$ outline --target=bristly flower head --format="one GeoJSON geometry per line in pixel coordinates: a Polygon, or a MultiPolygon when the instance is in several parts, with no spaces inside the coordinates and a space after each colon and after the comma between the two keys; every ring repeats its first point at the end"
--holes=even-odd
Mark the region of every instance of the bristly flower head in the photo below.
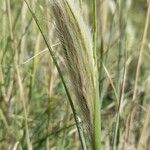
{"type": "Polygon", "coordinates": [[[73,88],[73,92],[76,98],[76,104],[78,107],[80,111],[80,115],[83,122],[84,122],[84,126],[88,132],[92,137],[93,115],[93,101],[96,92],[95,85],[96,80],[95,79],[95,71],[96,71],[95,67],[93,54],[92,47],[92,40],[90,32],[89,27],[84,23],[82,15],[80,14],[80,10],[76,3],[72,0],[54,0],[51,4],[52,9],[55,20],[56,27],[58,31],[58,35],[63,47],[63,50],[65,62],[69,73],[71,84],[73,88]]]}

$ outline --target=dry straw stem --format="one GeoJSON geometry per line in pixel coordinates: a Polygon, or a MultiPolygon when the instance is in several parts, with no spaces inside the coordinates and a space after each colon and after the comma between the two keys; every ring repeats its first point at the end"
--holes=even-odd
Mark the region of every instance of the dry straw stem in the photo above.
{"type": "Polygon", "coordinates": [[[28,125],[27,116],[27,110],[26,106],[25,97],[23,85],[21,77],[20,69],[19,71],[18,65],[16,65],[16,70],[18,81],[19,90],[20,98],[22,102],[24,114],[25,120],[25,126],[26,134],[27,146],[29,150],[32,150],[32,146],[30,138],[28,125]]]}
{"type": "MultiPolygon", "coordinates": [[[[90,139],[93,139],[94,129],[97,124],[95,124],[95,119],[97,119],[93,117],[96,109],[98,109],[94,107],[95,99],[99,98],[98,94],[97,85],[98,84],[97,79],[97,72],[94,60],[92,43],[92,40],[88,26],[84,23],[82,16],[80,13],[78,6],[71,0],[56,0],[51,3],[53,14],[54,16],[59,38],[62,44],[64,55],[65,60],[70,79],[73,89],[73,93],[76,97],[77,102],[75,103],[77,104],[80,111],[80,116],[84,123],[84,127],[85,127],[88,134],[89,136],[90,134],[90,139]]],[[[100,144],[100,139],[94,139],[97,140],[100,144]]],[[[95,147],[96,149],[96,144],[95,147]]]]}
{"type": "Polygon", "coordinates": [[[144,125],[142,129],[140,138],[138,143],[137,150],[141,150],[146,149],[146,147],[148,144],[148,138],[150,137],[149,132],[146,132],[149,130],[150,122],[150,109],[148,109],[147,112],[144,122],[144,125]]]}
{"type": "Polygon", "coordinates": [[[99,8],[100,22],[100,26],[101,30],[100,28],[101,32],[99,33],[101,33],[102,41],[105,42],[106,34],[107,25],[107,21],[108,7],[108,0],[100,0],[99,8]]]}
{"type": "MultiPolygon", "coordinates": [[[[142,62],[144,47],[145,45],[148,32],[149,21],[150,17],[150,1],[148,2],[146,3],[148,3],[148,7],[146,20],[144,29],[143,36],[140,49],[138,61],[136,72],[135,80],[134,89],[132,100],[131,113],[129,114],[127,124],[128,124],[126,130],[127,130],[126,133],[126,140],[129,139],[130,135],[130,133],[133,127],[132,127],[135,114],[135,106],[137,102],[136,100],[137,96],[138,88],[138,82],[140,74],[140,73],[142,62]]],[[[125,144],[128,144],[128,140],[127,143],[125,144]]]]}
{"type": "Polygon", "coordinates": [[[9,24],[10,38],[12,40],[13,40],[13,36],[12,23],[12,15],[11,17],[12,12],[11,14],[10,0],[6,0],[7,16],[8,15],[9,24]]]}

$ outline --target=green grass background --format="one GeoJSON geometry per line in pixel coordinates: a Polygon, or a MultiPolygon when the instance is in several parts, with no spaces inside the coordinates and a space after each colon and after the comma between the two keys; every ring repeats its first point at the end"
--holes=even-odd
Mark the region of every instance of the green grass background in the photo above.
{"type": "MultiPolygon", "coordinates": [[[[56,68],[47,49],[40,32],[23,0],[0,0],[0,149],[7,150],[17,149],[54,150],[61,150],[81,149],[77,131],[70,106],[67,100],[66,94],[56,68]],[[30,60],[34,56],[34,58],[30,60]]],[[[125,64],[127,73],[125,83],[125,88],[123,92],[123,101],[121,106],[119,132],[117,139],[117,144],[118,150],[123,150],[125,132],[126,128],[127,117],[130,112],[131,103],[134,87],[136,70],[138,59],[145,23],[148,5],[146,0],[132,0],[120,1],[108,0],[107,5],[101,9],[102,2],[97,1],[97,30],[98,28],[97,49],[100,55],[98,58],[102,60],[109,73],[118,95],[120,95],[123,81],[123,69],[125,64]],[[107,16],[105,21],[105,15],[107,16]]],[[[137,103],[135,116],[133,124],[134,128],[131,133],[129,148],[131,150],[138,146],[140,139],[146,137],[146,141],[143,150],[150,150],[150,133],[144,131],[149,128],[150,120],[149,110],[150,104],[150,40],[149,27],[144,47],[142,64],[138,81],[138,91],[136,99],[137,103]]],[[[102,147],[107,150],[111,150],[113,143],[117,110],[118,110],[114,90],[111,85],[110,80],[105,72],[104,68],[101,68],[102,73],[100,79],[100,93],[102,106],[101,110],[102,126],[102,147]]],[[[55,25],[48,0],[33,0],[28,3],[38,19],[43,32],[49,44],[54,45],[53,50],[58,63],[67,82],[68,82],[68,74],[66,74],[64,60],[55,29],[55,25]]],[[[84,16],[85,21],[92,30],[93,20],[91,0],[83,0],[82,6],[81,10],[84,16]]]]}

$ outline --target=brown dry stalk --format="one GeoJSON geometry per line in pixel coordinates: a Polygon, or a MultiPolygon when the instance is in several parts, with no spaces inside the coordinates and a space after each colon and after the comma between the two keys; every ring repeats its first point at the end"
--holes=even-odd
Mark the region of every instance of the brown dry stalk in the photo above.
{"type": "Polygon", "coordinates": [[[125,140],[125,149],[127,148],[128,144],[128,140],[130,136],[130,133],[133,128],[133,123],[135,115],[135,110],[137,102],[136,99],[137,99],[138,87],[138,82],[140,74],[142,62],[143,57],[143,53],[146,41],[146,36],[147,38],[149,24],[150,14],[150,2],[148,2],[148,6],[147,15],[146,19],[145,26],[143,34],[143,36],[140,49],[138,61],[136,72],[135,81],[133,95],[132,99],[131,110],[129,115],[127,119],[126,131],[125,140]]]}

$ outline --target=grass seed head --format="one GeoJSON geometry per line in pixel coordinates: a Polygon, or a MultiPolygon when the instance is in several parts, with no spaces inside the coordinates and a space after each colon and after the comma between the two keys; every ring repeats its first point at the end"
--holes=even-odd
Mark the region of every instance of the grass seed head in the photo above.
{"type": "Polygon", "coordinates": [[[55,20],[56,27],[58,32],[58,36],[62,44],[64,56],[66,64],[69,74],[71,82],[73,88],[73,92],[76,98],[77,103],[76,104],[78,107],[80,111],[80,115],[83,122],[85,122],[85,126],[87,131],[92,135],[92,124],[93,117],[92,119],[93,109],[93,97],[95,97],[95,70],[93,54],[92,49],[92,40],[89,27],[84,23],[82,15],[80,13],[80,8],[71,0],[56,0],[52,2],[52,9],[55,20]]]}

